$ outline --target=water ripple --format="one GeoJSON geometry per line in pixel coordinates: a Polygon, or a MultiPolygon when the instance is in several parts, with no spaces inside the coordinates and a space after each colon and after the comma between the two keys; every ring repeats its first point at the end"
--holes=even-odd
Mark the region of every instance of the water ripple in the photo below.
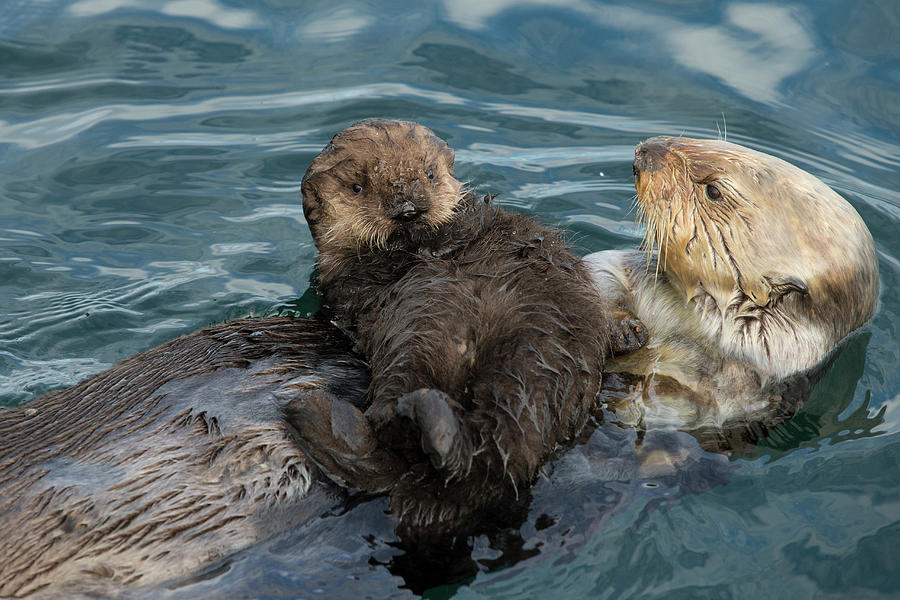
{"type": "Polygon", "coordinates": [[[456,155],[459,160],[478,164],[488,164],[505,167],[511,167],[522,171],[541,172],[557,167],[579,165],[601,162],[621,162],[629,160],[635,149],[631,146],[616,145],[602,146],[580,146],[533,148],[519,148],[506,145],[481,143],[475,143],[462,150],[457,150],[456,155]]]}
{"type": "Polygon", "coordinates": [[[249,29],[261,27],[262,23],[257,14],[252,10],[232,8],[213,0],[172,0],[153,6],[142,0],[80,0],[69,6],[68,11],[72,16],[84,18],[126,9],[156,10],[162,14],[177,17],[185,17],[203,20],[225,29],[249,29]]]}
{"type": "Polygon", "coordinates": [[[25,83],[8,85],[0,88],[0,96],[7,96],[23,94],[42,93],[84,88],[87,89],[110,84],[132,86],[139,86],[145,83],[140,81],[120,78],[79,76],[68,73],[64,78],[57,78],[41,81],[32,81],[25,83]]]}
{"type": "MultiPolygon", "coordinates": [[[[343,88],[278,94],[218,96],[199,101],[174,104],[164,103],[132,104],[128,103],[110,104],[76,112],[60,113],[34,120],[15,123],[0,120],[0,142],[15,144],[31,149],[62,142],[105,121],[138,121],[142,122],[188,116],[209,115],[224,111],[258,111],[299,107],[365,99],[412,98],[442,105],[466,106],[474,110],[555,122],[576,124],[620,131],[641,132],[677,131],[684,129],[674,124],[618,115],[609,115],[479,100],[442,91],[398,83],[379,83],[343,88]]],[[[182,137],[182,141],[192,139],[192,135],[182,137]]]]}
{"type": "MultiPolygon", "coordinates": [[[[641,47],[642,53],[674,59],[686,68],[711,75],[750,99],[771,104],[782,103],[781,85],[790,77],[797,74],[811,62],[816,53],[807,25],[801,20],[795,7],[769,3],[752,3],[736,2],[724,5],[722,20],[714,24],[698,24],[688,16],[682,19],[671,13],[664,15],[656,13],[651,7],[636,8],[609,3],[591,2],[584,0],[556,0],[551,4],[571,11],[602,29],[624,32],[655,40],[659,47],[647,45],[641,47]]],[[[445,10],[449,19],[466,28],[481,31],[488,27],[488,21],[511,9],[520,9],[524,6],[543,6],[547,3],[536,0],[496,0],[490,3],[479,0],[444,0],[445,10]]]]}
{"type": "Polygon", "coordinates": [[[47,391],[72,385],[85,378],[108,368],[112,364],[85,357],[50,360],[20,360],[7,353],[1,353],[0,358],[4,362],[15,364],[15,369],[8,375],[0,374],[0,396],[3,400],[0,406],[13,405],[47,391]]]}

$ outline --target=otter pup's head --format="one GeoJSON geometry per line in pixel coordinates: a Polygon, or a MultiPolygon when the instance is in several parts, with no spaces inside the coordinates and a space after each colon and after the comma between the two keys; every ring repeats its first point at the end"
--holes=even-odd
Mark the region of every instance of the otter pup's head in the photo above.
{"type": "Polygon", "coordinates": [[[337,134],[309,166],[301,185],[304,213],[319,251],[342,249],[386,248],[398,232],[421,233],[438,227],[450,220],[462,195],[462,185],[453,175],[454,152],[450,147],[428,129],[415,123],[395,120],[367,119],[354,124],[337,134]]]}
{"type": "MultiPolygon", "coordinates": [[[[779,322],[796,336],[817,337],[826,349],[861,325],[873,314],[878,290],[877,258],[871,234],[852,206],[816,177],[778,158],[723,141],[660,137],[641,143],[635,152],[634,169],[639,205],[647,224],[646,245],[658,247],[658,263],[671,281],[685,292],[687,301],[706,294],[714,298],[722,316],[739,321],[765,314],[772,317],[758,334],[762,336],[779,322]]],[[[808,355],[822,357],[810,348],[808,355]]],[[[785,340],[798,340],[785,334],[785,340]]]]}

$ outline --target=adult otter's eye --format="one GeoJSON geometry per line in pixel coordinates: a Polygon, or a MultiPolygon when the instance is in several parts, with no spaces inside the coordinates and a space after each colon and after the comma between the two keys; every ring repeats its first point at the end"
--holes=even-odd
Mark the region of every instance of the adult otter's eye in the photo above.
{"type": "Polygon", "coordinates": [[[433,169],[429,168],[427,171],[427,175],[428,179],[433,180],[435,177],[433,169]]]}
{"type": "Polygon", "coordinates": [[[353,193],[357,194],[361,193],[363,189],[361,185],[356,183],[355,183],[350,186],[353,193]]]}
{"type": "Polygon", "coordinates": [[[712,200],[717,201],[722,199],[722,194],[718,187],[714,185],[710,184],[706,186],[706,194],[708,198],[712,200]]]}

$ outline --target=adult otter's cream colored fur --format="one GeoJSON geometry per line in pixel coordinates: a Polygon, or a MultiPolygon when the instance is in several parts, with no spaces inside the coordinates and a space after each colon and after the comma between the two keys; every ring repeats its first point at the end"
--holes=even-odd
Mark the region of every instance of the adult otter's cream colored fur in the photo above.
{"type": "Polygon", "coordinates": [[[0,597],[35,595],[48,598],[95,597],[119,593],[123,586],[146,586],[186,575],[232,553],[318,515],[340,500],[340,492],[317,474],[298,443],[296,431],[284,411],[287,404],[310,393],[337,394],[349,401],[362,400],[368,380],[367,366],[352,353],[345,337],[328,324],[302,319],[270,318],[239,320],[202,330],[128,359],[68,389],[46,395],[20,407],[0,411],[0,591],[0,597]]]}
{"type": "MultiPolygon", "coordinates": [[[[376,483],[354,472],[370,458],[331,452],[335,445],[316,437],[322,465],[355,487],[390,492],[392,509],[404,529],[450,529],[469,524],[473,515],[527,488],[555,447],[579,433],[596,404],[604,362],[611,349],[610,334],[629,333],[634,348],[641,343],[634,335],[635,322],[611,310],[597,292],[583,263],[571,254],[560,232],[542,226],[530,218],[507,212],[464,190],[453,174],[453,151],[422,125],[400,121],[367,120],[341,131],[311,164],[302,183],[304,211],[319,250],[320,290],[339,323],[350,331],[372,367],[371,408],[356,417],[355,439],[360,439],[370,423],[381,448],[396,456],[396,483],[384,478],[376,483]]],[[[334,413],[334,404],[324,401],[296,420],[311,424],[334,413]]]]}
{"type": "Polygon", "coordinates": [[[729,419],[765,413],[772,399],[765,394],[768,385],[818,366],[846,336],[863,325],[873,313],[878,293],[877,261],[872,237],[855,209],[817,178],[775,157],[722,141],[661,137],[644,141],[635,151],[634,170],[639,212],[646,226],[646,256],[638,252],[599,252],[586,257],[603,291],[609,295],[621,294],[621,299],[650,330],[648,348],[612,364],[609,369],[655,378],[666,377],[705,397],[703,403],[695,395],[681,407],[698,424],[720,424],[729,419]]]}

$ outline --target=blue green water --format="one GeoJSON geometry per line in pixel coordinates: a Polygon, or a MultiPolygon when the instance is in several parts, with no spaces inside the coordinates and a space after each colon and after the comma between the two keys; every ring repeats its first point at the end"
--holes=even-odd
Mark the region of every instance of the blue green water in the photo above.
{"type": "MultiPolygon", "coordinates": [[[[900,5],[895,1],[716,2],[712,0],[637,2],[467,0],[432,3],[77,0],[0,0],[0,407],[24,403],[47,391],[65,387],[128,356],[211,323],[248,315],[305,314],[316,306],[307,292],[316,252],[299,207],[299,182],[307,164],[335,132],[360,117],[379,116],[413,119],[430,127],[457,149],[457,175],[486,191],[500,192],[499,202],[570,230],[583,252],[635,246],[641,237],[628,210],[633,191],[630,162],[635,144],[652,135],[718,136],[780,156],[819,176],[851,202],[873,233],[879,254],[881,300],[873,320],[840,358],[800,414],[749,455],[729,461],[702,458],[696,469],[717,484],[696,481],[691,470],[656,482],[609,481],[598,457],[617,455],[615,440],[597,439],[563,457],[535,489],[531,510],[515,541],[473,540],[478,576],[428,592],[431,597],[486,598],[894,598],[900,589],[900,299],[900,5]]],[[[385,564],[397,555],[382,501],[374,501],[248,550],[204,580],[152,595],[375,598],[411,594],[385,564]]]]}

